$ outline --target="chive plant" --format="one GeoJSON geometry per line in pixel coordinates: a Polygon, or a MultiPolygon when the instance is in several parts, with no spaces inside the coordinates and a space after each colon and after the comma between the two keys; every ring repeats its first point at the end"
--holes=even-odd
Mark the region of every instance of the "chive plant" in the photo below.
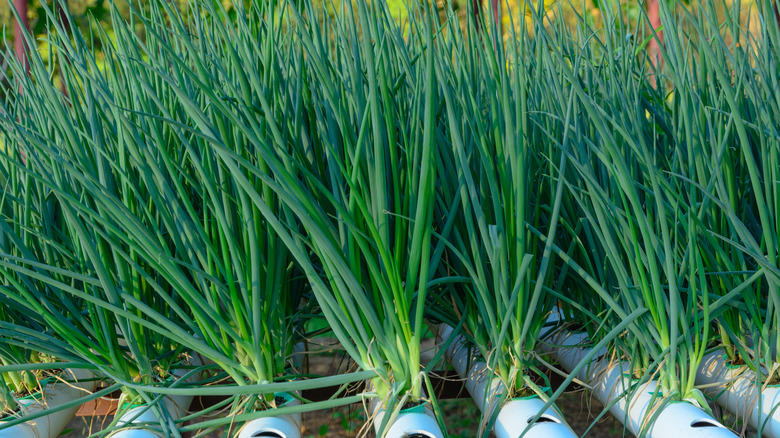
{"type": "MultiPolygon", "coordinates": [[[[721,71],[717,78],[728,106],[723,108],[725,114],[740,115],[733,123],[736,147],[735,160],[741,164],[739,178],[746,196],[742,197],[719,180],[718,192],[724,203],[734,205],[747,204],[744,209],[727,208],[733,233],[740,247],[749,257],[755,270],[763,273],[764,277],[760,288],[754,287],[751,293],[742,295],[746,310],[741,327],[735,333],[748,333],[750,350],[746,355],[766,370],[763,379],[776,384],[780,378],[780,352],[777,331],[780,326],[778,294],[778,237],[780,233],[780,221],[777,210],[780,194],[778,190],[778,142],[780,135],[775,124],[768,123],[776,117],[778,110],[776,103],[779,92],[776,83],[771,78],[776,77],[777,42],[779,37],[777,22],[771,19],[773,5],[762,1],[759,8],[762,13],[761,34],[755,37],[749,34],[744,46],[734,49],[739,55],[729,62],[731,77],[721,71]]],[[[718,37],[717,46],[727,49],[727,42],[718,37]]]]}
{"type": "Polygon", "coordinates": [[[724,26],[728,31],[728,38],[721,32],[712,10],[697,19],[689,15],[683,17],[693,23],[699,43],[698,50],[702,61],[699,77],[703,92],[701,98],[710,107],[717,111],[716,115],[700,114],[699,124],[715,134],[712,149],[702,151],[711,163],[708,178],[689,176],[712,201],[719,214],[720,226],[712,230],[731,254],[722,263],[719,277],[733,286],[718,293],[719,301],[730,302],[732,306],[717,318],[723,345],[729,358],[737,364],[745,362],[757,372],[764,368],[763,378],[776,382],[778,377],[778,292],[778,222],[777,157],[778,131],[772,121],[777,113],[777,90],[775,61],[778,30],[771,3],[759,1],[760,34],[751,33],[738,22],[739,9],[734,8],[726,14],[724,26]]]}
{"type": "MultiPolygon", "coordinates": [[[[115,226],[126,234],[121,243],[131,245],[148,264],[147,274],[163,278],[178,298],[186,302],[191,312],[186,323],[204,344],[190,344],[193,350],[216,362],[238,385],[267,383],[293,377],[301,370],[289,370],[287,362],[296,343],[302,341],[301,330],[306,310],[299,307],[306,287],[292,261],[288,250],[238,184],[238,177],[221,162],[212,142],[203,140],[206,135],[221,148],[264,169],[263,159],[255,150],[275,129],[274,115],[260,116],[251,95],[260,95],[278,111],[302,93],[301,84],[280,69],[294,61],[296,53],[281,49],[290,44],[290,37],[282,37],[274,27],[275,8],[263,2],[239,12],[232,22],[226,10],[206,3],[193,3],[182,17],[182,12],[161,2],[150,5],[151,16],[134,15],[145,28],[146,42],[116,49],[131,52],[121,56],[140,57],[146,52],[145,62],[120,73],[136,86],[142,104],[135,110],[129,100],[124,108],[139,115],[139,124],[149,126],[152,134],[143,147],[153,146],[158,152],[157,157],[140,150],[134,155],[150,160],[135,167],[155,169],[153,178],[127,190],[134,193],[154,184],[160,187],[149,203],[171,211],[171,217],[164,223],[147,223],[141,228],[123,219],[121,214],[114,218],[115,226]],[[258,69],[244,70],[255,58],[265,60],[258,69]],[[157,254],[170,251],[170,259],[162,262],[157,254]],[[162,228],[169,237],[162,241],[155,238],[162,228]],[[170,57],[188,61],[169,64],[170,57]],[[240,101],[228,96],[242,96],[240,101]]],[[[243,175],[276,214],[285,215],[276,196],[257,176],[243,175]]],[[[264,409],[275,405],[272,393],[255,402],[237,399],[234,407],[253,406],[264,409]]],[[[128,28],[122,37],[131,40],[128,28]]]]}
{"type": "MultiPolygon", "coordinates": [[[[385,1],[342,3],[333,15],[312,1],[235,3],[229,11],[219,2],[193,1],[184,10],[160,0],[131,5],[129,21],[111,7],[114,36],[67,31],[49,9],[48,60],[32,50],[30,77],[9,57],[12,75],[0,111],[0,182],[4,190],[0,203],[0,356],[3,366],[47,360],[80,362],[122,386],[135,401],[156,404],[155,386],[172,385],[171,372],[195,353],[213,362],[213,379],[232,378],[232,413],[247,419],[278,406],[263,385],[304,377],[288,361],[308,316],[319,311],[352,359],[372,376],[373,394],[391,408],[425,401],[426,370],[420,365],[420,347],[428,316],[458,325],[507,389],[506,398],[548,393],[537,381],[545,376],[534,350],[548,313],[557,307],[596,341],[624,326],[628,315],[639,315],[624,335],[610,340],[615,360],[629,360],[635,378],[659,380],[664,403],[686,399],[707,406],[694,384],[697,366],[708,349],[723,348],[733,364],[745,361],[767,381],[776,382],[780,343],[778,178],[777,85],[778,30],[769,0],[760,1],[760,33],[749,33],[738,23],[739,1],[719,19],[712,1],[692,11],[660,5],[665,37],[661,63],[651,72],[643,51],[648,37],[617,9],[603,8],[604,28],[597,31],[582,20],[571,35],[568,27],[529,5],[530,19],[510,25],[504,38],[469,23],[464,31],[450,9],[441,15],[426,6],[409,6],[405,23],[396,23],[385,1]],[[101,60],[94,54],[93,40],[101,46],[101,60]]],[[[20,388],[32,389],[44,365],[32,365],[27,373],[0,372],[0,397],[8,408],[20,388]]],[[[162,430],[176,436],[179,424],[164,420],[162,430]]]]}
{"type": "MultiPolygon", "coordinates": [[[[0,250],[8,259],[17,260],[35,254],[40,260],[57,263],[67,263],[72,260],[68,240],[65,235],[55,201],[50,191],[22,171],[18,164],[23,157],[19,149],[5,148],[0,151],[0,183],[3,187],[3,194],[0,200],[0,250]]],[[[46,321],[21,303],[18,296],[8,296],[14,289],[13,280],[2,279],[0,284],[4,296],[0,310],[0,367],[28,365],[28,369],[16,371],[0,371],[0,389],[3,412],[10,412],[17,408],[17,398],[37,393],[43,384],[45,363],[57,360],[74,360],[73,356],[61,340],[53,336],[46,321]]]]}
{"type": "Polygon", "coordinates": [[[310,240],[311,252],[298,262],[318,268],[317,279],[308,274],[322,311],[349,353],[362,369],[375,369],[379,375],[373,386],[381,397],[392,400],[397,396],[414,403],[422,399],[423,376],[420,365],[420,350],[429,274],[436,269],[431,264],[433,223],[437,89],[433,72],[432,27],[430,12],[412,11],[422,19],[411,21],[407,36],[393,20],[385,2],[344,4],[342,13],[333,18],[319,15],[320,11],[307,3],[305,8],[291,12],[306,59],[304,74],[310,78],[308,109],[322,118],[307,128],[306,136],[322,150],[325,167],[323,173],[306,173],[304,181],[311,188],[310,199],[289,199],[310,240]]]}
{"type": "MultiPolygon", "coordinates": [[[[706,409],[706,402],[694,385],[695,372],[716,331],[721,334],[720,343],[734,359],[738,354],[755,355],[747,348],[753,337],[760,339],[765,363],[771,364],[774,338],[767,330],[774,324],[774,296],[768,289],[773,245],[769,207],[760,208],[774,195],[769,191],[772,171],[771,147],[764,151],[755,145],[770,144],[774,134],[744,120],[748,114],[766,114],[772,106],[758,105],[773,88],[765,85],[757,73],[764,64],[756,36],[739,37],[744,31],[735,23],[738,7],[725,15],[732,46],[727,43],[712,4],[693,14],[683,7],[678,14],[662,7],[663,19],[677,28],[667,27],[663,69],[654,72],[652,84],[645,82],[643,59],[624,55],[637,52],[633,42],[608,27],[600,52],[599,62],[582,63],[582,71],[567,71],[568,76],[582,78],[572,84],[577,97],[574,111],[581,111],[591,134],[570,152],[574,174],[568,178],[572,196],[577,200],[589,231],[599,243],[589,266],[596,267],[602,261],[603,290],[591,273],[572,261],[572,265],[605,300],[604,307],[614,318],[641,305],[651,310],[641,321],[635,336],[622,338],[616,345],[639,376],[658,378],[665,398],[693,400],[706,409]],[[755,323],[761,333],[750,333],[755,323]]],[[[774,21],[762,32],[771,40],[774,21]]]]}
{"type": "MultiPolygon", "coordinates": [[[[0,207],[4,219],[0,225],[3,231],[0,235],[0,248],[7,250],[6,241],[17,233],[7,234],[9,229],[20,233],[23,228],[30,231],[24,234],[34,240],[41,235],[35,233],[36,228],[40,228],[41,222],[34,217],[41,200],[37,190],[30,186],[31,181],[19,178],[20,172],[13,166],[7,166],[7,161],[0,158],[0,173],[4,189],[4,195],[0,207]]],[[[35,391],[39,385],[36,372],[0,372],[0,406],[3,414],[17,409],[17,398],[35,391]]],[[[4,366],[35,362],[34,354],[23,346],[15,345],[12,340],[0,334],[0,365],[4,366]]],[[[0,308],[0,322],[3,332],[26,326],[43,330],[42,326],[31,320],[24,321],[23,313],[14,302],[3,300],[3,304],[0,308]]]]}
{"type": "MultiPolygon", "coordinates": [[[[128,347],[109,342],[111,364],[127,373],[112,373],[116,381],[159,384],[189,350],[211,360],[239,386],[292,378],[301,370],[288,371],[287,362],[295,343],[301,340],[301,298],[306,287],[291,261],[289,252],[238,187],[235,176],[218,160],[207,137],[220,137],[219,146],[263,168],[251,145],[273,130],[249,100],[239,104],[223,99],[231,94],[247,97],[252,86],[257,94],[279,89],[273,104],[283,108],[302,89],[282,85],[287,58],[276,59],[277,44],[257,44],[258,39],[285,43],[271,25],[275,11],[260,3],[232,22],[225,11],[201,1],[182,12],[161,1],[148,5],[148,13],[134,7],[132,22],[122,20],[115,7],[111,10],[116,41],[103,34],[93,36],[102,44],[105,60],[101,69],[83,35],[55,36],[51,42],[62,58],[59,67],[70,98],[56,94],[51,84],[31,86],[46,71],[39,65],[20,100],[16,114],[28,114],[21,123],[5,120],[14,139],[28,151],[31,173],[53,192],[73,233],[82,243],[79,267],[62,274],[90,290],[85,294],[49,280],[48,285],[95,305],[95,314],[84,319],[101,328],[74,327],[99,342],[120,337],[128,347]],[[265,70],[242,70],[256,57],[266,59],[265,70]],[[64,133],[46,123],[60,119],[64,133]],[[282,86],[265,88],[269,77],[282,86]],[[139,25],[145,30],[143,40],[134,32],[139,25]],[[38,139],[66,139],[55,143],[38,139]],[[242,40],[238,52],[232,45],[242,40]]],[[[234,397],[234,408],[242,410],[274,406],[273,393],[262,397],[234,397]]],[[[265,203],[274,204],[275,195],[256,178],[253,187],[263,194],[265,203]]],[[[60,273],[66,267],[52,263],[47,269],[60,273]]]]}
{"type": "Polygon", "coordinates": [[[528,227],[546,235],[551,244],[556,234],[564,186],[551,170],[565,167],[560,148],[548,147],[551,138],[561,134],[558,121],[535,113],[566,114],[566,100],[545,99],[556,83],[535,80],[555,72],[555,63],[530,38],[522,20],[519,32],[511,25],[506,44],[499,35],[477,33],[472,22],[470,32],[462,33],[455,23],[450,22],[448,37],[438,42],[438,51],[455,54],[455,68],[450,67],[448,58],[437,58],[436,70],[444,100],[448,137],[439,142],[442,217],[454,216],[454,229],[447,235],[449,264],[442,269],[454,271],[463,282],[450,283],[451,299],[457,303],[457,312],[450,313],[450,324],[457,325],[460,314],[465,318],[465,331],[482,357],[507,389],[507,399],[536,394],[545,397],[547,392],[530,377],[547,378],[535,358],[534,348],[541,328],[558,300],[551,292],[558,264],[552,252],[528,227]],[[456,209],[445,211],[453,201],[456,209]]]}
{"type": "MultiPolygon", "coordinates": [[[[29,77],[17,73],[13,82],[21,91],[4,105],[1,123],[5,132],[7,164],[17,170],[9,184],[24,182],[27,194],[43,193],[46,199],[42,228],[55,227],[55,231],[29,239],[27,228],[6,229],[2,260],[3,296],[39,316],[59,338],[68,340],[70,354],[88,363],[115,382],[153,385],[169,383],[172,371],[188,356],[183,346],[192,335],[182,328],[191,317],[183,308],[185,301],[180,295],[170,295],[172,286],[160,275],[146,273],[145,268],[159,258],[172,263],[162,250],[149,260],[124,237],[141,229],[144,221],[155,228],[154,238],[162,242],[165,234],[160,224],[171,219],[166,210],[157,211],[149,200],[167,187],[153,184],[133,185],[137,181],[150,182],[151,176],[138,160],[145,156],[151,161],[156,155],[139,153],[147,145],[132,117],[124,117],[120,109],[136,98],[118,69],[132,66],[128,63],[112,64],[117,70],[103,73],[99,70],[84,38],[78,31],[68,34],[55,19],[49,34],[51,46],[58,55],[60,73],[68,91],[66,96],[50,80],[50,72],[37,52],[31,51],[28,57],[33,65],[29,77]],[[128,230],[118,227],[114,219],[119,216],[136,228],[128,230]]],[[[125,393],[138,400],[151,403],[155,397],[127,388],[125,393]]],[[[127,45],[135,47],[137,40],[126,38],[127,45]]],[[[11,220],[20,220],[21,216],[10,215],[11,220]]],[[[10,60],[16,72],[22,71],[10,60]]],[[[23,209],[28,216],[34,209],[23,209]]]]}
{"type": "MultiPolygon", "coordinates": [[[[625,55],[636,52],[636,41],[625,37],[625,28],[606,27],[602,41],[596,38],[584,51],[576,51],[562,39],[550,52],[559,64],[561,75],[572,89],[571,112],[578,115],[571,129],[582,134],[562,143],[561,147],[573,170],[569,175],[561,167],[569,186],[568,195],[577,203],[582,226],[592,248],[577,260],[570,258],[559,247],[557,253],[564,256],[569,267],[587,282],[587,294],[600,297],[604,327],[615,326],[629,314],[642,309],[649,309],[631,328],[632,336],[619,337],[615,342],[618,361],[628,358],[638,377],[646,378],[656,373],[666,399],[690,399],[705,407],[707,402],[694,386],[695,372],[706,347],[708,332],[708,299],[697,254],[685,260],[682,255],[699,238],[697,224],[685,219],[689,210],[668,173],[678,170],[670,156],[674,149],[665,132],[648,123],[648,111],[652,102],[663,102],[663,98],[643,77],[643,59],[625,55]]],[[[552,38],[546,30],[539,28],[535,38],[552,38]]]]}
{"type": "Polygon", "coordinates": [[[774,76],[772,58],[777,37],[777,26],[771,5],[759,2],[760,32],[753,34],[751,23],[740,23],[741,3],[737,2],[720,14],[714,3],[703,4],[694,14],[684,7],[676,13],[663,9],[665,19],[680,26],[667,41],[665,56],[666,67],[658,74],[659,83],[672,88],[665,103],[653,105],[651,119],[661,131],[673,164],[664,169],[671,177],[670,184],[685,207],[675,207],[694,232],[695,242],[681,254],[680,262],[690,273],[683,280],[688,288],[699,287],[701,307],[708,302],[704,323],[712,326],[712,347],[723,349],[732,365],[746,364],[769,381],[773,381],[776,368],[777,294],[772,291],[776,271],[776,222],[774,211],[776,162],[774,155],[777,133],[769,122],[776,112],[776,102],[777,87],[769,78],[774,76]]]}
{"type": "MultiPolygon", "coordinates": [[[[426,379],[420,364],[420,343],[425,330],[423,323],[429,277],[437,268],[431,264],[433,226],[437,97],[433,65],[431,12],[414,11],[422,20],[413,22],[406,35],[393,20],[385,2],[344,4],[342,14],[332,17],[305,1],[300,8],[286,8],[287,26],[299,44],[297,78],[308,82],[297,104],[304,112],[301,119],[268,120],[270,135],[260,138],[267,169],[220,150],[224,162],[236,176],[248,172],[269,181],[269,185],[299,222],[305,241],[296,243],[294,230],[284,223],[284,217],[273,212],[249,176],[237,182],[284,239],[306,275],[323,314],[346,351],[362,369],[378,373],[372,384],[379,397],[391,408],[424,401],[423,384],[426,379]],[[304,161],[288,143],[297,138],[323,162],[304,161]],[[292,122],[297,129],[287,138],[292,122]]],[[[261,97],[260,104],[267,115],[270,107],[261,97]]]]}
{"type": "MultiPolygon", "coordinates": [[[[14,276],[11,267],[21,260],[37,259],[43,264],[70,265],[74,262],[72,244],[52,192],[24,171],[20,163],[25,157],[20,149],[8,147],[0,150],[0,183],[4,189],[0,202],[0,251],[2,255],[0,281],[0,386],[0,404],[3,414],[25,414],[17,411],[21,397],[33,397],[49,383],[53,383],[63,368],[56,363],[66,361],[71,365],[88,366],[73,350],[67,342],[53,330],[45,312],[36,311],[42,307],[55,312],[65,313],[81,310],[76,307],[63,306],[56,297],[39,298],[37,303],[31,304],[31,295],[27,292],[43,286],[29,276],[14,276]],[[18,287],[24,288],[25,293],[16,293],[18,287]]],[[[41,267],[33,266],[33,271],[41,267]]]]}
{"type": "MultiPolygon", "coordinates": [[[[740,6],[738,2],[725,12],[721,23],[712,4],[699,8],[699,16],[682,15],[675,21],[691,23],[692,33],[683,41],[675,39],[670,42],[669,63],[676,67],[666,69],[660,77],[676,89],[685,90],[692,84],[699,90],[696,94],[679,92],[672,93],[668,115],[656,114],[656,119],[671,129],[676,142],[686,146],[676,148],[674,154],[678,162],[677,179],[681,181],[678,190],[687,195],[693,221],[703,230],[694,249],[698,252],[707,281],[702,283],[711,297],[710,314],[717,346],[723,348],[730,362],[735,365],[746,363],[755,370],[750,344],[756,328],[764,327],[762,311],[767,305],[766,284],[760,267],[752,260],[752,256],[736,243],[746,236],[757,237],[756,213],[747,163],[739,146],[743,139],[735,127],[739,122],[735,120],[724,123],[724,114],[751,114],[758,109],[753,107],[757,83],[735,72],[754,73],[753,68],[762,66],[761,57],[754,59],[752,53],[760,53],[760,42],[739,24],[740,6]],[[696,52],[697,62],[689,62],[690,55],[680,48],[683,44],[696,52]],[[738,97],[740,88],[746,91],[742,97],[738,97]]],[[[763,25],[762,33],[768,38],[770,30],[763,25]]],[[[751,23],[743,23],[749,29],[751,23]]]]}
{"type": "MultiPolygon", "coordinates": [[[[703,292],[697,255],[693,255],[686,266],[681,255],[696,242],[698,230],[695,225],[685,220],[686,206],[677,196],[677,187],[669,181],[668,173],[675,170],[663,146],[671,144],[662,132],[647,132],[648,125],[641,95],[655,93],[641,82],[630,80],[635,71],[632,60],[622,62],[609,59],[606,68],[610,73],[594,76],[594,90],[616,90],[604,97],[592,92],[585,94],[582,87],[575,85],[579,92],[578,106],[590,118],[597,132],[596,141],[582,143],[572,150],[572,163],[576,171],[571,193],[580,204],[593,234],[602,247],[606,282],[603,286],[613,300],[610,306],[615,323],[622,321],[621,313],[630,313],[640,307],[650,311],[640,318],[635,336],[622,338],[617,344],[629,358],[637,377],[656,372],[666,398],[692,399],[706,408],[706,401],[694,387],[695,373],[704,351],[708,334],[708,296],[703,292]]],[[[635,50],[628,43],[619,48],[625,54],[635,50]]]]}

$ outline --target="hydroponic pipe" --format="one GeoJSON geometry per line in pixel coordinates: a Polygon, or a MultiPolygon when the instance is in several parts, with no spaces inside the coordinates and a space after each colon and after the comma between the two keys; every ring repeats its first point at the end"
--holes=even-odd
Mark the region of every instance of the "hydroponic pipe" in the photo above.
{"type": "Polygon", "coordinates": [[[704,357],[697,372],[696,381],[697,385],[707,385],[702,389],[721,406],[735,414],[739,418],[745,420],[753,427],[762,432],[763,436],[780,438],[780,387],[774,386],[768,387],[759,391],[756,373],[746,367],[735,368],[728,364],[724,352],[719,350],[704,357]]]}
{"type": "MultiPolygon", "coordinates": [[[[108,435],[111,438],[165,438],[161,433],[144,427],[140,424],[159,424],[161,420],[157,412],[153,407],[146,405],[133,407],[122,415],[114,426],[118,430],[108,435]]],[[[194,396],[180,395],[168,395],[163,398],[162,402],[171,419],[176,420],[184,416],[187,412],[194,396]]],[[[172,372],[173,377],[181,378],[191,371],[186,369],[177,369],[172,372]]],[[[193,383],[199,381],[201,377],[200,373],[193,373],[184,381],[187,383],[193,383]]],[[[190,359],[190,364],[194,366],[202,366],[202,359],[197,355],[193,355],[190,359]]]]}
{"type": "MultiPolygon", "coordinates": [[[[261,418],[247,422],[240,431],[237,438],[253,438],[257,437],[282,438],[300,438],[301,434],[302,415],[300,413],[269,417],[261,418]]],[[[300,405],[300,400],[293,398],[282,406],[289,407],[300,405]]]]}
{"type": "MultiPolygon", "coordinates": [[[[540,398],[535,397],[511,400],[501,405],[506,388],[498,378],[490,378],[492,373],[488,370],[485,362],[473,360],[464,338],[458,335],[450,344],[445,353],[445,358],[465,381],[465,387],[485,417],[492,418],[496,408],[500,407],[493,431],[497,438],[517,438],[521,435],[525,438],[576,438],[576,434],[571,430],[550,405],[534,424],[530,423],[541,411],[545,404],[540,398]]],[[[453,329],[445,324],[435,326],[437,341],[440,345],[447,341],[453,334],[453,329]]]]}
{"type": "MultiPolygon", "coordinates": [[[[628,391],[631,386],[631,366],[626,362],[609,363],[609,359],[601,359],[598,354],[591,363],[580,370],[575,376],[591,385],[594,396],[605,406],[611,406],[609,410],[632,434],[649,438],[666,438],[673,437],[696,438],[736,438],[736,435],[699,408],[688,402],[677,402],[666,405],[658,412],[654,411],[654,404],[659,398],[654,399],[657,389],[657,381],[650,381],[628,391]],[[651,417],[652,423],[648,424],[651,417]]],[[[542,350],[552,354],[563,368],[571,373],[590,349],[578,347],[587,339],[587,334],[573,334],[563,333],[552,337],[551,344],[541,343],[542,350]]]]}
{"type": "Polygon", "coordinates": [[[385,416],[388,415],[385,404],[381,400],[373,399],[370,403],[373,422],[377,437],[388,438],[443,438],[443,435],[435,418],[435,416],[429,403],[424,404],[410,409],[400,411],[395,418],[391,418],[386,426],[387,430],[383,435],[380,435],[380,429],[385,416]]]}
{"type": "MultiPolygon", "coordinates": [[[[237,438],[273,437],[274,438],[301,438],[302,413],[296,413],[272,417],[261,418],[247,422],[241,429],[237,438]]],[[[304,342],[299,342],[294,347],[292,357],[293,365],[297,371],[301,369],[302,360],[306,350],[304,342]]],[[[278,396],[286,397],[288,401],[282,405],[285,407],[290,407],[300,405],[300,401],[291,394],[280,394],[278,396]]]]}
{"type": "MultiPolygon", "coordinates": [[[[33,398],[19,401],[22,410],[21,415],[29,415],[39,413],[48,409],[53,409],[78,399],[94,391],[96,385],[93,373],[83,369],[69,369],[64,374],[65,380],[72,380],[76,382],[64,382],[60,381],[43,387],[42,398],[33,398]]],[[[0,438],[54,438],[59,435],[79,408],[79,406],[74,406],[4,429],[0,431],[0,438]]]]}

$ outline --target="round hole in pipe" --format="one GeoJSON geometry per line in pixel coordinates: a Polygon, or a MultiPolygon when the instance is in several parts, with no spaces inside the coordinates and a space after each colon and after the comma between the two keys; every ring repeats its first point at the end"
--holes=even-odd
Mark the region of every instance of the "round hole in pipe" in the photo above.
{"type": "MultiPolygon", "coordinates": [[[[546,414],[543,414],[536,422],[535,424],[548,423],[560,423],[560,420],[556,418],[546,414]]],[[[533,417],[529,417],[527,421],[528,424],[532,423],[533,417]]]]}
{"type": "Polygon", "coordinates": [[[284,435],[278,432],[274,431],[259,431],[252,435],[252,438],[286,438],[284,435]]]}
{"type": "Polygon", "coordinates": [[[697,419],[692,422],[690,426],[693,428],[719,427],[723,427],[723,426],[716,422],[712,420],[706,419],[697,419]]]}
{"type": "Polygon", "coordinates": [[[404,438],[437,438],[437,436],[429,432],[423,431],[415,431],[415,432],[404,435],[404,438]]]}

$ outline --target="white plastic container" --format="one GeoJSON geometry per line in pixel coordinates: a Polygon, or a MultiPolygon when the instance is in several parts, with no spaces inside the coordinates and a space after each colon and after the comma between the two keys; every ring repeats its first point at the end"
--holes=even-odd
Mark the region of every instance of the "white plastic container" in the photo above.
{"type": "MultiPolygon", "coordinates": [[[[23,406],[22,415],[27,415],[39,413],[48,409],[52,409],[80,398],[93,392],[96,386],[94,374],[90,370],[78,369],[69,369],[64,374],[63,378],[68,383],[60,381],[46,386],[43,390],[42,398],[38,400],[21,400],[20,402],[23,406]]],[[[78,405],[52,413],[0,431],[0,438],[54,438],[58,436],[78,410],[78,405]]]]}
{"type": "Polygon", "coordinates": [[[763,437],[780,437],[780,403],[780,388],[773,386],[759,391],[755,373],[746,367],[733,368],[727,364],[723,351],[720,350],[705,356],[697,372],[696,381],[697,385],[706,385],[702,390],[713,398],[715,402],[736,415],[758,430],[762,429],[763,437]]]}
{"type": "MultiPolygon", "coordinates": [[[[376,397],[368,399],[368,410],[369,418],[372,419],[377,438],[443,438],[443,434],[440,429],[430,403],[425,403],[410,409],[402,410],[398,412],[388,412],[385,400],[376,397]],[[391,415],[386,424],[384,433],[380,433],[382,424],[386,415],[391,415]]],[[[369,380],[366,387],[369,391],[373,390],[373,384],[369,380]]]]}
{"type": "Polygon", "coordinates": [[[240,431],[238,438],[270,437],[277,438],[288,438],[296,436],[300,437],[301,424],[290,421],[293,417],[289,415],[284,416],[263,418],[248,422],[240,431]],[[263,421],[259,425],[253,423],[263,421]]]}
{"type": "MultiPolygon", "coordinates": [[[[140,425],[144,423],[152,424],[159,424],[161,420],[155,408],[144,405],[134,407],[122,414],[114,427],[116,431],[111,433],[108,437],[115,438],[164,438],[162,434],[140,425]]],[[[164,406],[170,416],[171,419],[176,420],[185,416],[189,409],[193,396],[178,395],[168,395],[163,398],[164,406]]],[[[189,373],[190,370],[182,369],[178,369],[171,372],[174,377],[180,378],[189,373]]],[[[193,355],[190,359],[190,364],[194,366],[198,366],[202,365],[202,359],[197,355],[193,355]]],[[[198,381],[202,378],[197,372],[186,378],[186,383],[193,383],[198,381]]]]}
{"type": "MultiPolygon", "coordinates": [[[[593,395],[605,406],[612,404],[610,411],[632,434],[639,436],[640,431],[644,433],[642,436],[650,438],[737,438],[735,434],[693,404],[685,402],[669,403],[659,412],[652,411],[658,382],[652,381],[642,384],[625,395],[627,388],[631,387],[631,370],[627,362],[608,363],[608,359],[601,359],[597,355],[595,360],[588,366],[582,368],[576,377],[592,386],[593,395]],[[646,423],[651,417],[655,418],[651,426],[646,423]]],[[[570,372],[578,365],[589,349],[576,347],[588,338],[586,334],[572,334],[564,333],[552,337],[552,343],[561,347],[555,347],[542,343],[542,350],[551,353],[556,358],[563,368],[570,372]]]]}
{"type": "MultiPolygon", "coordinates": [[[[248,422],[242,427],[237,438],[271,437],[280,438],[301,438],[302,415],[299,412],[294,414],[280,415],[281,416],[259,418],[248,422]]],[[[292,396],[287,394],[288,401],[282,406],[289,407],[300,405],[300,401],[292,396]]]]}
{"type": "MultiPolygon", "coordinates": [[[[301,438],[302,413],[295,413],[272,417],[267,417],[261,418],[247,422],[241,429],[237,438],[271,437],[280,438],[301,438]]],[[[300,370],[306,351],[305,343],[301,342],[294,346],[291,360],[293,365],[296,369],[300,370]]],[[[300,405],[300,401],[294,395],[288,394],[278,394],[288,399],[283,406],[288,407],[300,405]]]]}
{"type": "MultiPolygon", "coordinates": [[[[505,386],[496,378],[488,379],[492,374],[486,367],[484,362],[474,360],[462,337],[458,336],[449,346],[445,353],[445,358],[465,381],[465,386],[485,418],[491,418],[496,409],[501,407],[493,429],[497,438],[517,438],[521,436],[529,438],[577,438],[575,434],[555,411],[552,406],[548,407],[533,425],[529,424],[541,411],[546,403],[537,397],[531,397],[504,402],[505,386]]],[[[453,329],[444,324],[435,327],[438,344],[443,344],[453,335],[453,329]]]]}
{"type": "MultiPolygon", "coordinates": [[[[400,411],[395,418],[391,418],[386,427],[386,431],[382,438],[444,438],[430,406],[427,402],[422,408],[412,409],[405,411],[400,411]]],[[[374,429],[377,433],[377,437],[380,437],[380,428],[385,416],[389,415],[383,402],[375,399],[370,405],[373,418],[374,429]]]]}
{"type": "Polygon", "coordinates": [[[508,401],[500,410],[494,428],[494,432],[497,438],[517,438],[521,437],[536,438],[576,438],[577,436],[568,426],[552,407],[548,407],[536,422],[532,426],[530,423],[541,411],[546,402],[537,397],[522,399],[508,401]]]}

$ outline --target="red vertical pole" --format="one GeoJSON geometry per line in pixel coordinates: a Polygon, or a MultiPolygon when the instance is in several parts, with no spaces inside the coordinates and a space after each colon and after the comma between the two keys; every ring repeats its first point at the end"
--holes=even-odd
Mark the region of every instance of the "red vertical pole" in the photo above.
{"type": "MultiPolygon", "coordinates": [[[[57,17],[66,35],[63,35],[63,38],[69,38],[70,28],[70,23],[68,19],[68,15],[66,11],[67,5],[66,0],[56,0],[57,8],[57,17]]],[[[68,98],[68,93],[67,89],[63,75],[61,75],[62,82],[61,80],[60,88],[63,94],[68,98]]],[[[68,59],[67,55],[62,55],[66,57],[66,61],[68,59]]],[[[68,64],[70,65],[69,59],[68,64]]]]}
{"type": "Polygon", "coordinates": [[[779,0],[775,0],[773,3],[773,6],[777,24],[780,26],[780,11],[778,7],[779,0]]]}
{"type": "Polygon", "coordinates": [[[477,31],[481,31],[482,22],[481,18],[481,14],[482,0],[472,0],[473,13],[475,25],[477,31]]]}
{"type": "MultiPolygon", "coordinates": [[[[23,36],[22,27],[25,29],[29,29],[29,22],[27,14],[28,10],[28,0],[14,0],[14,6],[21,20],[21,24],[15,20],[14,31],[14,44],[15,54],[20,62],[23,70],[25,74],[29,74],[30,68],[29,62],[26,51],[26,43],[23,36]]],[[[22,163],[26,165],[26,154],[24,150],[20,148],[19,152],[20,152],[22,163]]],[[[21,95],[22,84],[20,80],[19,85],[19,92],[21,95]]]]}
{"type": "MultiPolygon", "coordinates": [[[[14,26],[15,53],[23,67],[25,72],[29,72],[29,64],[26,53],[24,37],[22,35],[22,29],[17,21],[14,26]]],[[[14,6],[21,19],[21,23],[25,29],[29,29],[29,22],[27,14],[28,10],[28,0],[14,0],[14,6]]]]}
{"type": "Polygon", "coordinates": [[[58,18],[65,32],[70,32],[70,23],[68,20],[67,14],[66,12],[67,4],[64,0],[60,0],[62,1],[57,1],[58,18]]]}
{"type": "MultiPolygon", "coordinates": [[[[646,0],[648,17],[651,25],[653,29],[659,29],[661,25],[660,14],[659,0],[646,0]]],[[[658,67],[660,60],[660,48],[659,43],[663,45],[663,31],[658,31],[657,33],[659,41],[654,38],[651,39],[648,44],[648,49],[651,60],[654,66],[658,67]]]]}
{"type": "MultiPolygon", "coordinates": [[[[489,24],[489,20],[485,20],[482,14],[482,10],[483,0],[472,0],[473,11],[475,23],[478,31],[482,31],[489,24]]],[[[499,0],[491,0],[491,7],[493,15],[493,19],[496,26],[500,28],[501,24],[499,21],[499,0]]],[[[497,35],[501,34],[497,31],[497,35]]]]}

